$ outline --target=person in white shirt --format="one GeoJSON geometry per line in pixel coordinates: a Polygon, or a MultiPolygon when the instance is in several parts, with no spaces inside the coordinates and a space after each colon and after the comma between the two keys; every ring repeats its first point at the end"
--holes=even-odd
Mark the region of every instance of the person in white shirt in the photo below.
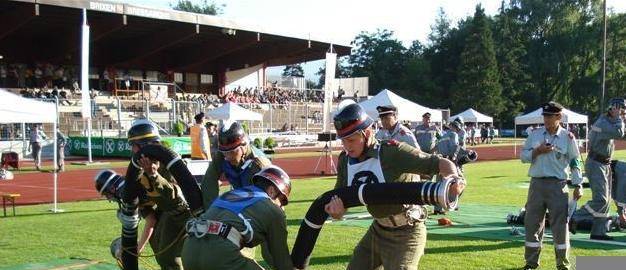
{"type": "Polygon", "coordinates": [[[30,138],[30,144],[32,151],[32,155],[35,164],[36,170],[40,170],[41,168],[41,144],[45,141],[46,137],[46,135],[42,129],[41,125],[36,123],[32,131],[31,129],[30,138]]]}

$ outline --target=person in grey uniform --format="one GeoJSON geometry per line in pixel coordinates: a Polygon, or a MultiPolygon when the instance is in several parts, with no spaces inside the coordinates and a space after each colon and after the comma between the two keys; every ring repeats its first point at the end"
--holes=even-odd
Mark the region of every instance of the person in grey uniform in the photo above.
{"type": "Polygon", "coordinates": [[[441,138],[437,143],[435,148],[437,153],[453,161],[457,160],[458,155],[465,147],[465,143],[463,126],[464,126],[462,118],[457,118],[448,125],[449,129],[445,132],[441,138]]]}
{"type": "MultiPolygon", "coordinates": [[[[419,150],[421,150],[414,135],[410,130],[410,129],[400,123],[397,118],[397,108],[391,104],[386,106],[378,106],[377,109],[381,121],[382,127],[375,135],[375,138],[379,140],[394,140],[400,142],[404,142],[413,147],[419,150]]],[[[420,181],[420,175],[414,174],[410,174],[411,180],[415,182],[420,181]]]]}
{"type": "Polygon", "coordinates": [[[397,108],[391,104],[386,106],[378,106],[377,109],[382,124],[382,128],[376,133],[375,138],[379,140],[395,140],[399,142],[404,142],[415,148],[420,149],[416,139],[412,132],[405,126],[400,123],[397,118],[397,108]]]}
{"type": "Polygon", "coordinates": [[[432,153],[435,147],[437,139],[441,136],[441,132],[437,126],[431,124],[430,119],[432,115],[428,112],[422,115],[422,123],[415,128],[415,136],[419,146],[422,151],[428,153],[432,153]]]}
{"type": "MultiPolygon", "coordinates": [[[[592,216],[594,220],[591,231],[590,238],[597,240],[612,240],[613,238],[607,235],[607,224],[609,216],[609,201],[611,194],[611,172],[610,165],[611,159],[614,149],[614,139],[619,139],[624,137],[624,117],[626,105],[626,100],[619,98],[614,98],[609,101],[608,111],[603,115],[598,118],[591,128],[589,135],[589,153],[586,160],[585,168],[592,192],[592,199],[576,211],[576,216],[582,218],[586,216],[592,216]]],[[[573,218],[572,222],[577,222],[573,218]]]]}
{"type": "Polygon", "coordinates": [[[68,137],[62,132],[61,132],[60,128],[57,128],[57,169],[60,173],[61,172],[65,170],[64,164],[65,154],[65,147],[67,143],[68,137]]]}
{"type": "MultiPolygon", "coordinates": [[[[605,225],[608,231],[616,230],[621,232],[626,226],[626,162],[616,160],[612,160],[610,165],[612,178],[611,179],[611,184],[613,188],[611,190],[611,195],[617,207],[616,215],[609,217],[605,225]]],[[[594,221],[594,217],[585,211],[578,211],[573,213],[570,222],[570,230],[574,235],[579,230],[591,231],[594,221]]]]}
{"type": "MultiPolygon", "coordinates": [[[[523,269],[536,269],[539,265],[539,261],[545,227],[546,209],[550,214],[550,221],[555,251],[557,269],[570,269],[569,252],[568,209],[568,195],[569,191],[567,186],[568,168],[580,155],[574,136],[560,126],[562,106],[555,102],[549,102],[542,106],[545,127],[536,129],[526,139],[520,158],[523,163],[531,163],[528,174],[531,178],[526,205],[526,211],[524,219],[525,235],[525,258],[526,264],[523,269]]],[[[582,186],[576,185],[572,198],[577,201],[582,195],[582,186]]]]}
{"type": "Polygon", "coordinates": [[[33,128],[30,133],[30,144],[32,151],[32,155],[35,164],[36,170],[40,170],[41,168],[41,152],[42,148],[41,144],[47,139],[46,135],[42,129],[40,124],[35,124],[33,128]]]}
{"type": "Polygon", "coordinates": [[[618,228],[622,228],[626,226],[626,162],[622,161],[618,161],[614,160],[611,164],[612,171],[613,177],[612,177],[614,189],[612,191],[612,196],[617,206],[617,217],[614,221],[618,224],[618,228]]]}

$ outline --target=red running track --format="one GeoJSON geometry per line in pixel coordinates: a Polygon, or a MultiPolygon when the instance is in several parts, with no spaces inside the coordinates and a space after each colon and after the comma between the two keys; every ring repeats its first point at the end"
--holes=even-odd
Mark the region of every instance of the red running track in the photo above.
{"type": "MultiPolygon", "coordinates": [[[[49,203],[53,201],[53,177],[51,173],[38,173],[25,173],[15,175],[15,179],[8,181],[0,181],[0,193],[18,193],[22,196],[16,200],[16,204],[34,204],[49,203]]],[[[59,173],[58,186],[58,202],[100,199],[93,186],[93,177],[100,169],[88,169],[86,170],[75,170],[59,173]]],[[[330,170],[330,163],[325,164],[323,159],[317,171],[314,171],[319,158],[317,157],[309,157],[307,158],[294,158],[274,159],[275,164],[285,169],[288,174],[293,178],[307,178],[320,176],[320,171],[323,170],[328,174],[330,170]]],[[[491,147],[484,147],[474,148],[478,154],[479,161],[507,160],[516,158],[512,146],[495,146],[491,147]]],[[[626,149],[626,142],[617,142],[617,149],[626,149]]],[[[118,173],[125,173],[125,168],[115,168],[118,173]]],[[[519,155],[520,145],[517,148],[517,155],[519,155]]],[[[338,158],[334,157],[333,160],[336,164],[338,158]]]]}
{"type": "MultiPolygon", "coordinates": [[[[41,172],[16,174],[14,180],[0,181],[0,193],[18,193],[22,196],[15,200],[17,205],[51,203],[53,200],[53,174],[41,172]]],[[[93,185],[95,174],[102,169],[86,169],[84,170],[74,170],[58,173],[58,201],[62,202],[100,199],[93,185]]],[[[275,159],[274,163],[283,168],[294,178],[298,178],[320,176],[319,172],[313,173],[319,157],[305,158],[275,159]]],[[[125,174],[126,168],[114,168],[120,174],[125,174]]],[[[320,169],[326,170],[322,162],[320,169]]],[[[336,164],[336,157],[334,161],[336,164]]]]}

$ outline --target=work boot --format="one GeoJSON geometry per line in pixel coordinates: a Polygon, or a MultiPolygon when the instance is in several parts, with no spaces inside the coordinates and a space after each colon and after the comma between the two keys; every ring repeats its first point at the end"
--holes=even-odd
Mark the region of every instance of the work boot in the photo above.
{"type": "Polygon", "coordinates": [[[590,239],[595,240],[612,241],[614,240],[614,238],[608,235],[590,235],[590,239]]]}

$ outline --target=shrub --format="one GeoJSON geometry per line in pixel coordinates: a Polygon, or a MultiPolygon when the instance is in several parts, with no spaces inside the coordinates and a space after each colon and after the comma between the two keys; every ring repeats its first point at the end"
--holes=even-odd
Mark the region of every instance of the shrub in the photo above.
{"type": "Polygon", "coordinates": [[[264,144],[265,148],[270,149],[272,149],[278,145],[272,137],[268,137],[267,139],[266,137],[264,144]]]}
{"type": "Polygon", "coordinates": [[[177,134],[178,137],[180,137],[184,134],[185,130],[185,127],[183,123],[179,121],[175,125],[174,123],[173,130],[175,134],[177,134]]]}
{"type": "Polygon", "coordinates": [[[259,149],[262,149],[263,148],[263,144],[261,139],[259,138],[255,138],[253,141],[253,146],[254,146],[259,149]]]}

